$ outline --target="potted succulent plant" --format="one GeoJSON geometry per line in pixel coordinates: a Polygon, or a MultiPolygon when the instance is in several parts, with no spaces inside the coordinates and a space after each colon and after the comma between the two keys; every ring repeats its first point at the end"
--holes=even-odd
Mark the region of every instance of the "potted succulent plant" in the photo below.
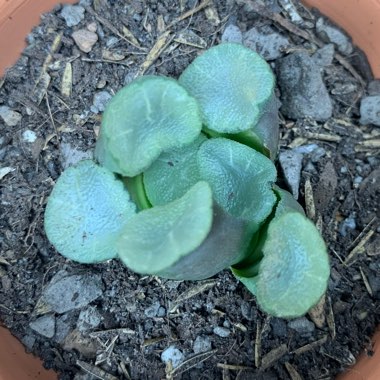
{"type": "MultiPolygon", "coordinates": [[[[221,56],[241,57],[247,51],[233,44],[226,44],[222,47],[210,49],[210,53],[185,70],[179,81],[180,87],[174,80],[148,76],[136,80],[115,96],[104,116],[103,125],[96,149],[96,159],[105,169],[88,160],[66,171],[58,182],[46,208],[45,223],[48,238],[63,255],[80,262],[93,263],[110,259],[118,255],[125,264],[137,272],[145,274],[160,275],[167,278],[196,280],[206,278],[231,265],[234,273],[256,297],[263,310],[276,316],[291,317],[303,314],[316,304],[325,289],[328,275],[328,263],[323,242],[314,226],[304,217],[298,206],[287,193],[271,185],[275,177],[275,169],[269,158],[275,158],[277,146],[275,130],[270,139],[259,129],[249,136],[242,134],[248,128],[238,127],[232,130],[222,124],[226,118],[222,108],[216,108],[210,103],[220,91],[209,89],[214,85],[197,76],[203,71],[202,64],[215,65],[221,56]],[[123,102],[123,108],[130,98],[144,98],[158,88],[163,92],[175,95],[173,99],[185,99],[182,105],[168,104],[166,111],[172,109],[173,127],[166,131],[150,131],[154,138],[145,148],[149,154],[134,151],[137,146],[129,147],[120,143],[119,137],[126,133],[135,134],[137,140],[142,141],[137,132],[141,126],[137,123],[134,131],[124,131],[117,109],[123,102]],[[309,299],[302,293],[295,292],[281,304],[282,296],[278,298],[281,280],[271,287],[268,279],[274,283],[278,277],[274,276],[272,254],[279,253],[275,240],[284,242],[284,250],[290,244],[291,251],[309,252],[313,260],[313,273],[301,270],[296,277],[304,276],[300,283],[310,282],[307,287],[314,290],[309,299]],[[208,268],[202,260],[192,272],[187,271],[189,253],[195,256],[204,244],[211,253],[214,242],[211,232],[215,224],[224,223],[229,226],[236,222],[230,219],[231,215],[242,217],[248,204],[262,211],[259,221],[247,219],[246,223],[227,230],[251,237],[243,239],[258,248],[253,256],[246,256],[240,240],[232,236],[222,244],[226,251],[225,260],[218,264],[212,256],[208,268]],[[91,203],[78,204],[78,193],[99,190],[95,197],[103,197],[108,192],[116,198],[106,196],[101,202],[123,214],[103,236],[87,236],[88,231],[99,232],[108,211],[100,210],[106,214],[89,213],[84,215],[74,209],[73,214],[62,208],[67,199],[67,193],[74,180],[78,192],[72,196],[71,202],[87,210],[91,209],[91,203]],[[245,187],[233,174],[244,171],[246,179],[252,177],[249,188],[259,187],[259,201],[240,198],[232,203],[230,196],[245,187]],[[158,249],[156,257],[141,258],[141,254],[148,249],[154,252],[163,235],[171,236],[182,235],[176,241],[164,243],[165,257],[158,249]],[[87,218],[86,225],[95,224],[83,233],[80,242],[74,232],[70,236],[70,228],[75,228],[74,218],[87,218]],[[170,163],[181,161],[180,157],[185,157],[177,169],[188,174],[177,183],[172,194],[165,184],[177,182],[179,174],[170,163]],[[115,183],[110,171],[124,176],[124,182],[135,205],[130,202],[119,183],[115,183]],[[264,172],[258,180],[245,164],[252,159],[264,172]],[[221,181],[233,183],[226,196],[224,191],[218,193],[221,181]],[[193,234],[183,233],[174,226],[180,220],[193,234]],[[125,155],[138,158],[137,162],[129,161],[124,164],[121,159],[125,155]],[[157,157],[169,148],[164,166],[157,157]],[[175,128],[183,122],[183,114],[187,114],[185,126],[176,134],[175,128]],[[141,232],[146,233],[148,245],[141,246],[141,232]],[[211,190],[218,201],[218,206],[212,205],[211,190]],[[105,250],[103,246],[115,246],[114,250],[105,250]],[[268,263],[262,264],[262,250],[268,263]],[[119,229],[126,226],[127,233],[120,233],[119,229]],[[202,123],[208,126],[200,135],[202,123]],[[167,235],[168,224],[174,229],[167,235]],[[243,147],[239,141],[255,149],[243,147]],[[194,83],[202,83],[199,87],[194,89],[194,83]],[[181,149],[183,144],[188,144],[186,150],[181,149]],[[88,183],[87,177],[96,180],[88,183]],[[274,206],[277,212],[271,215],[274,206]],[[214,94],[210,101],[209,92],[214,94]],[[140,212],[136,214],[135,204],[140,212]],[[246,160],[238,161],[247,155],[246,160]]],[[[16,25],[19,10],[24,10],[25,3],[18,9],[6,2],[0,4],[10,14],[9,18],[1,20],[0,28],[16,25]]],[[[146,99],[140,119],[149,117],[149,109],[164,102],[158,97],[146,99]]],[[[273,102],[272,113],[277,113],[272,86],[269,82],[267,94],[257,104],[273,102]]],[[[308,5],[315,5],[327,14],[335,9],[321,2],[308,1],[308,5]]],[[[359,34],[358,42],[365,49],[365,42],[359,34]]],[[[376,58],[370,57],[376,74],[376,58]]],[[[245,75],[243,66],[235,70],[245,75]]],[[[247,61],[258,58],[250,53],[247,61]]],[[[296,261],[291,260],[292,265],[300,270],[296,261]]],[[[3,369],[0,362],[0,374],[9,369],[3,369]]],[[[376,360],[366,361],[367,367],[376,360]]],[[[239,108],[239,98],[233,108],[239,108]]],[[[271,81],[269,70],[265,76],[271,81]]],[[[4,372],[4,379],[12,376],[4,372]]],[[[37,14],[43,10],[37,7],[37,14]]],[[[350,32],[355,36],[355,29],[350,32]]]]}

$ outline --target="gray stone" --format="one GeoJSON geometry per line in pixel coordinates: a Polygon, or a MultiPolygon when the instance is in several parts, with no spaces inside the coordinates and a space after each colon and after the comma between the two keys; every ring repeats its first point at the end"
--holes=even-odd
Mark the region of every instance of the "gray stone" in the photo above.
{"type": "Polygon", "coordinates": [[[227,329],[227,328],[216,326],[213,330],[214,334],[215,334],[223,338],[228,337],[230,334],[230,330],[227,329]]]}
{"type": "Polygon", "coordinates": [[[241,31],[239,27],[235,25],[231,24],[225,28],[221,38],[222,43],[227,43],[225,42],[232,43],[237,43],[241,44],[243,40],[243,36],[241,31]]]}
{"type": "Polygon", "coordinates": [[[157,317],[162,317],[166,316],[166,309],[164,307],[160,306],[160,308],[159,308],[157,313],[157,317]]]}
{"type": "Polygon", "coordinates": [[[118,44],[119,40],[117,37],[113,36],[111,36],[111,37],[107,39],[106,44],[106,46],[110,48],[117,44],[118,44]]]}
{"type": "Polygon", "coordinates": [[[372,81],[368,84],[368,94],[371,95],[380,95],[380,79],[376,79],[372,81]]]}
{"type": "Polygon", "coordinates": [[[193,346],[193,350],[195,354],[206,352],[211,350],[212,346],[211,345],[211,341],[209,337],[207,336],[197,336],[197,337],[194,342],[193,346]]]}
{"type": "Polygon", "coordinates": [[[94,154],[90,151],[82,151],[73,147],[68,143],[63,142],[62,144],[61,142],[61,161],[63,169],[65,169],[71,166],[75,165],[79,162],[83,160],[90,159],[92,159],[93,155],[94,154]]]}
{"type": "Polygon", "coordinates": [[[6,125],[11,127],[15,126],[20,122],[22,117],[20,113],[17,112],[12,110],[7,106],[0,106],[0,116],[4,121],[6,125]]]}
{"type": "Polygon", "coordinates": [[[278,58],[283,55],[283,50],[291,45],[288,39],[277,32],[269,26],[263,26],[261,27],[254,27],[244,33],[243,38],[243,44],[247,47],[255,51],[261,55],[264,59],[269,60],[273,60],[278,58]]]}
{"type": "Polygon", "coordinates": [[[35,343],[36,339],[33,335],[25,335],[21,340],[21,341],[26,348],[30,351],[32,350],[35,343]]]}
{"type": "Polygon", "coordinates": [[[84,19],[84,14],[85,10],[82,6],[78,5],[64,5],[60,13],[61,17],[65,20],[67,26],[70,27],[77,25],[84,19]]]}
{"type": "Polygon", "coordinates": [[[348,55],[352,53],[353,47],[348,37],[341,31],[337,28],[326,24],[323,18],[319,18],[316,24],[316,30],[321,39],[327,42],[330,42],[336,45],[337,49],[342,53],[348,55]]]}
{"type": "Polygon", "coordinates": [[[39,318],[34,321],[30,322],[29,327],[33,330],[39,334],[44,336],[48,338],[52,338],[54,336],[55,332],[55,318],[52,314],[48,314],[39,318]]]}
{"type": "Polygon", "coordinates": [[[275,318],[271,320],[271,324],[272,330],[274,335],[279,337],[283,337],[287,336],[288,331],[287,330],[287,324],[284,319],[275,318]]]}
{"type": "Polygon", "coordinates": [[[306,52],[296,52],[278,60],[278,81],[282,95],[281,99],[282,103],[281,111],[289,118],[294,119],[309,117],[318,121],[325,121],[331,117],[333,108],[332,103],[322,78],[320,69],[306,52]]]}
{"type": "Polygon", "coordinates": [[[108,102],[109,102],[112,97],[112,96],[109,92],[105,91],[100,91],[94,95],[93,102],[93,104],[90,109],[94,113],[99,113],[104,111],[108,102]]]}
{"type": "Polygon", "coordinates": [[[316,148],[311,154],[311,158],[310,156],[312,162],[315,163],[319,162],[321,158],[325,156],[326,154],[326,150],[324,148],[320,147],[316,148]]]}
{"type": "Polygon", "coordinates": [[[359,122],[364,125],[367,124],[373,124],[380,127],[380,95],[375,95],[373,96],[369,96],[362,98],[360,106],[360,113],[361,117],[359,122]]]}
{"type": "Polygon", "coordinates": [[[339,230],[339,232],[344,238],[347,234],[349,229],[350,230],[355,230],[356,228],[356,221],[354,216],[352,215],[349,216],[349,217],[344,220],[341,224],[339,230]]]}
{"type": "Polygon", "coordinates": [[[96,307],[92,306],[91,306],[81,311],[79,317],[78,316],[77,326],[78,330],[82,332],[86,331],[91,330],[99,326],[103,319],[96,307]]]}
{"type": "Polygon", "coordinates": [[[97,34],[86,29],[81,29],[72,33],[72,37],[74,41],[80,50],[86,53],[90,52],[95,44],[98,40],[98,36],[97,34]]]}
{"type": "Polygon", "coordinates": [[[242,316],[248,320],[251,321],[255,319],[256,318],[256,314],[254,309],[248,302],[244,301],[242,301],[240,308],[241,308],[242,316]]]}
{"type": "Polygon", "coordinates": [[[331,65],[333,61],[335,52],[335,49],[333,44],[328,44],[323,47],[319,49],[313,54],[312,58],[316,64],[320,67],[325,67],[331,65]]]}
{"type": "Polygon", "coordinates": [[[64,314],[56,318],[56,324],[55,335],[54,340],[59,343],[62,343],[71,331],[74,329],[75,325],[75,321],[73,317],[69,314],[64,314]]]}
{"type": "Polygon", "coordinates": [[[302,145],[295,148],[292,150],[295,152],[303,154],[309,154],[316,150],[318,147],[318,145],[314,143],[311,144],[303,145],[302,145]]]}
{"type": "Polygon", "coordinates": [[[182,352],[174,346],[170,346],[162,352],[161,356],[161,360],[167,365],[170,361],[171,363],[173,368],[175,368],[179,366],[183,361],[184,360],[184,356],[182,352]]]}
{"type": "Polygon", "coordinates": [[[280,164],[287,183],[290,188],[293,195],[295,199],[298,199],[301,173],[303,156],[302,154],[292,150],[288,150],[280,153],[279,156],[279,162],[280,164]]]}
{"type": "Polygon", "coordinates": [[[44,290],[42,296],[42,301],[44,302],[54,311],[61,314],[70,310],[82,308],[102,295],[103,292],[102,287],[103,287],[101,279],[99,275],[87,274],[81,275],[70,275],[60,278],[54,277],[47,287],[44,290]]]}
{"type": "Polygon", "coordinates": [[[86,6],[91,6],[92,4],[92,0],[80,0],[79,3],[79,5],[86,6]]]}
{"type": "Polygon", "coordinates": [[[315,329],[315,327],[314,323],[310,321],[305,317],[301,317],[290,321],[288,323],[288,327],[296,331],[301,335],[308,335],[312,333],[315,329]]]}
{"type": "Polygon", "coordinates": [[[36,141],[37,137],[36,133],[34,131],[30,130],[25,130],[22,135],[24,141],[28,143],[34,143],[36,141]]]}
{"type": "Polygon", "coordinates": [[[144,310],[144,314],[149,318],[151,318],[156,317],[158,312],[160,308],[160,303],[159,301],[155,301],[153,304],[144,310]]]}

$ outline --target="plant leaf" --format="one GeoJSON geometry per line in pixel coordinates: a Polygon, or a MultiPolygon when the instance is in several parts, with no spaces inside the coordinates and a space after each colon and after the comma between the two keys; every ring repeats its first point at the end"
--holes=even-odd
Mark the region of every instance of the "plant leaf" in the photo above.
{"type": "Polygon", "coordinates": [[[201,145],[198,152],[198,163],[202,179],[210,183],[216,202],[226,211],[234,216],[254,223],[258,225],[264,221],[266,217],[270,214],[276,201],[276,197],[272,190],[272,184],[276,178],[276,170],[272,162],[265,156],[248,147],[237,142],[222,138],[214,138],[208,140],[201,145]]]}
{"type": "Polygon", "coordinates": [[[45,229],[48,239],[62,255],[72,260],[83,263],[93,263],[112,259],[117,255],[115,244],[125,224],[135,213],[135,206],[130,200],[129,195],[121,181],[117,180],[111,172],[89,160],[84,160],[74,167],[70,167],[61,174],[48,200],[45,212],[45,229]]]}
{"type": "Polygon", "coordinates": [[[210,231],[212,224],[212,194],[209,185],[202,181],[195,185],[182,197],[168,204],[141,211],[127,222],[117,245],[120,258],[129,268],[136,272],[146,274],[156,274],[175,263],[181,258],[200,246],[210,231]]]}
{"type": "Polygon", "coordinates": [[[199,108],[196,100],[176,81],[169,78],[154,76],[145,76],[137,79],[127,86],[123,88],[112,98],[103,115],[101,134],[95,153],[97,159],[103,166],[111,162],[110,169],[125,176],[133,177],[147,169],[157,158],[161,153],[174,147],[180,147],[190,143],[199,135],[202,128],[199,108]]]}
{"type": "Polygon", "coordinates": [[[172,150],[162,153],[159,158],[155,161],[143,175],[145,188],[149,201],[154,205],[162,205],[170,202],[182,196],[196,183],[200,180],[200,176],[196,156],[199,146],[208,139],[202,133],[194,142],[181,148],[173,148],[172,150]]]}
{"type": "Polygon", "coordinates": [[[278,217],[286,213],[293,212],[298,212],[305,216],[305,212],[301,205],[299,204],[292,194],[287,191],[282,189],[279,187],[275,185],[273,188],[274,192],[278,195],[280,199],[276,207],[275,216],[276,217],[278,217]]]}
{"type": "Polygon", "coordinates": [[[237,133],[253,127],[259,120],[267,104],[271,99],[274,89],[275,79],[270,67],[257,53],[239,44],[225,43],[211,48],[193,61],[180,76],[179,81],[198,101],[200,105],[203,121],[207,128],[223,133],[237,133]]]}
{"type": "Polygon", "coordinates": [[[317,303],[326,290],[330,272],[328,255],[325,244],[314,224],[301,214],[296,212],[283,214],[272,220],[269,226],[267,239],[264,244],[263,251],[264,255],[259,267],[259,273],[255,281],[256,285],[255,293],[258,303],[265,312],[278,317],[290,318],[303,315],[317,303]]]}

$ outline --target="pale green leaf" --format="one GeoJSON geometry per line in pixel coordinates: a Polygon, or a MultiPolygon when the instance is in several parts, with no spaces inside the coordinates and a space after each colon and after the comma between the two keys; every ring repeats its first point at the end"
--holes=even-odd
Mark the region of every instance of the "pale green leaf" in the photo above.
{"type": "Polygon", "coordinates": [[[149,201],[154,205],[162,205],[170,202],[182,196],[196,183],[200,180],[200,178],[196,155],[199,147],[207,138],[202,133],[194,142],[181,148],[174,148],[167,152],[162,153],[160,156],[143,175],[145,188],[149,201]]]}
{"type": "Polygon", "coordinates": [[[268,230],[268,235],[263,248],[264,256],[260,264],[259,273],[257,277],[255,294],[259,305],[265,312],[278,317],[290,318],[303,315],[318,302],[326,290],[330,271],[329,260],[325,244],[314,224],[300,213],[293,212],[283,214],[271,221],[268,230]]]}
{"type": "Polygon", "coordinates": [[[144,76],[134,81],[119,91],[108,104],[102,120],[101,136],[96,149],[96,157],[102,165],[110,165],[109,169],[125,176],[133,177],[144,171],[158,158],[161,153],[174,147],[180,147],[190,143],[199,135],[202,128],[199,108],[196,100],[176,81],[169,78],[154,76],[144,76]]]}
{"type": "Polygon", "coordinates": [[[126,224],[117,245],[120,258],[127,266],[138,273],[149,274],[155,274],[169,267],[200,246],[211,230],[213,216],[212,207],[212,194],[209,185],[202,181],[192,187],[183,197],[163,206],[158,206],[142,211],[129,220],[126,224]]]}
{"type": "Polygon", "coordinates": [[[221,138],[214,138],[208,140],[201,145],[198,152],[198,163],[200,170],[201,178],[209,183],[213,191],[214,198],[221,207],[233,216],[252,222],[258,225],[264,221],[270,214],[276,201],[276,198],[272,190],[272,184],[276,178],[276,170],[272,162],[265,156],[248,147],[237,142],[221,138]]]}
{"type": "Polygon", "coordinates": [[[275,79],[270,67],[257,53],[239,44],[224,43],[211,48],[195,59],[185,70],[180,77],[179,81],[198,101],[200,105],[203,121],[207,128],[223,133],[236,133],[250,129],[257,124],[271,99],[274,89],[275,79]]]}
{"type": "Polygon", "coordinates": [[[48,239],[63,256],[82,263],[92,263],[104,261],[113,258],[117,255],[115,244],[128,220],[135,214],[135,205],[131,202],[130,198],[121,181],[117,180],[113,173],[89,160],[80,162],[77,166],[66,169],[59,178],[48,200],[45,212],[45,229],[48,239]]]}

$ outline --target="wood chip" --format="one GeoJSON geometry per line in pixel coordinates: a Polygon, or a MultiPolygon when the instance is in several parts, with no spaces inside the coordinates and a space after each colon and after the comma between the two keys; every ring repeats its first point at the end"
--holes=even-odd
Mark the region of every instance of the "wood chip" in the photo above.
{"type": "Polygon", "coordinates": [[[218,349],[213,350],[197,354],[191,357],[183,362],[179,364],[179,366],[173,369],[174,368],[167,368],[167,375],[171,377],[172,378],[174,377],[179,378],[178,376],[189,370],[195,366],[207,360],[217,353],[218,349]]]}
{"type": "Polygon", "coordinates": [[[32,98],[37,105],[39,105],[44,97],[50,84],[51,78],[49,74],[45,71],[43,71],[40,76],[34,87],[33,92],[32,98]]]}
{"type": "Polygon", "coordinates": [[[195,286],[187,290],[179,295],[177,299],[174,300],[170,308],[170,313],[174,313],[180,304],[185,301],[197,295],[210,289],[216,285],[216,282],[212,280],[208,280],[210,281],[205,281],[197,283],[196,284],[195,286]]]}
{"type": "Polygon", "coordinates": [[[309,141],[306,138],[302,137],[297,137],[287,146],[292,149],[303,145],[309,141]]]}
{"type": "Polygon", "coordinates": [[[159,337],[155,338],[149,339],[144,340],[143,344],[141,345],[143,348],[153,345],[162,341],[166,338],[164,337],[159,337]]]}
{"type": "Polygon", "coordinates": [[[102,53],[102,58],[105,60],[112,61],[116,62],[124,60],[126,57],[125,55],[115,51],[105,50],[102,53]]]}
{"type": "Polygon", "coordinates": [[[300,374],[297,371],[289,362],[285,362],[285,366],[292,380],[302,380],[302,378],[300,374]]]}
{"type": "Polygon", "coordinates": [[[118,328],[116,329],[103,330],[101,331],[92,332],[88,335],[92,338],[97,338],[108,337],[116,335],[118,336],[123,335],[131,335],[135,334],[135,331],[127,328],[118,328]]]}
{"type": "Polygon", "coordinates": [[[314,221],[316,216],[316,211],[314,199],[313,191],[310,178],[308,177],[307,176],[305,183],[304,192],[305,190],[305,202],[306,214],[308,218],[314,221]]]}
{"type": "Polygon", "coordinates": [[[210,5],[211,1],[212,0],[203,0],[198,6],[184,13],[174,20],[168,25],[168,28],[170,28],[179,22],[184,20],[187,18],[192,16],[205,8],[210,5]]]}
{"type": "Polygon", "coordinates": [[[216,8],[214,4],[211,5],[205,9],[205,13],[206,17],[210,23],[214,26],[218,26],[221,22],[221,21],[216,8]]]}
{"type": "Polygon", "coordinates": [[[67,62],[65,66],[65,67],[62,78],[61,91],[61,95],[65,97],[70,97],[72,92],[72,66],[70,62],[67,62]]]}
{"type": "Polygon", "coordinates": [[[342,138],[340,136],[336,135],[319,133],[309,132],[305,132],[304,135],[306,138],[313,139],[330,142],[337,142],[341,141],[342,138]]]}
{"type": "Polygon", "coordinates": [[[243,332],[247,332],[248,330],[246,326],[245,326],[241,323],[237,323],[233,325],[238,329],[243,332]]]}
{"type": "Polygon", "coordinates": [[[328,336],[326,334],[324,337],[314,342],[312,342],[301,347],[292,352],[292,353],[296,355],[300,355],[313,349],[322,345],[327,342],[327,340],[328,336]]]}
{"type": "Polygon", "coordinates": [[[134,46],[141,47],[140,43],[130,30],[125,26],[123,26],[122,31],[124,35],[134,46]]]}
{"type": "Polygon", "coordinates": [[[254,357],[256,369],[260,367],[261,359],[261,334],[262,330],[261,329],[261,325],[260,321],[258,321],[256,327],[255,347],[254,348],[254,357]]]}
{"type": "Polygon", "coordinates": [[[16,168],[8,167],[2,167],[4,168],[0,168],[0,180],[2,179],[8,174],[16,170],[14,169],[16,168]]]}
{"type": "Polygon", "coordinates": [[[174,39],[176,42],[187,45],[195,47],[202,49],[205,49],[207,46],[207,42],[191,30],[190,29],[186,29],[182,31],[178,33],[178,34],[174,39]]]}
{"type": "Polygon", "coordinates": [[[325,302],[326,298],[324,294],[321,299],[318,303],[318,304],[313,307],[308,313],[311,319],[315,324],[318,328],[323,328],[325,324],[326,320],[325,309],[325,302]]]}
{"type": "Polygon", "coordinates": [[[157,20],[157,30],[158,34],[163,34],[166,28],[166,27],[164,19],[162,15],[158,15],[157,20]]]}
{"type": "Polygon", "coordinates": [[[170,31],[166,31],[166,32],[159,36],[159,37],[154,45],[148,54],[145,60],[141,65],[136,75],[136,77],[144,74],[149,67],[154,63],[164,50],[169,42],[170,42],[171,33],[170,31]]]}
{"type": "Polygon", "coordinates": [[[328,297],[327,300],[327,311],[328,309],[327,316],[327,325],[328,325],[331,337],[334,340],[336,336],[336,334],[335,319],[332,305],[330,297],[328,297]]]}
{"type": "Polygon", "coordinates": [[[263,356],[260,369],[263,370],[267,369],[283,356],[288,353],[288,349],[286,344],[282,344],[278,347],[273,349],[264,356],[263,356]]]}
{"type": "Polygon", "coordinates": [[[371,287],[368,281],[367,277],[363,271],[361,266],[360,268],[360,271],[363,281],[365,285],[366,289],[371,297],[373,297],[373,292],[371,287]]]}
{"type": "Polygon", "coordinates": [[[112,375],[100,368],[83,361],[79,360],[77,360],[76,364],[83,370],[87,373],[99,379],[106,380],[118,380],[118,378],[112,375]]]}
{"type": "Polygon", "coordinates": [[[48,67],[52,61],[53,55],[58,49],[61,43],[63,34],[62,32],[55,36],[53,41],[50,47],[48,56],[46,57],[42,67],[42,69],[41,73],[47,72],[46,71],[48,67]]]}
{"type": "Polygon", "coordinates": [[[10,263],[4,258],[0,256],[0,265],[10,265],[10,263]]]}
{"type": "Polygon", "coordinates": [[[237,365],[227,364],[221,363],[217,363],[217,367],[220,368],[225,369],[238,371],[245,370],[254,370],[254,368],[252,367],[237,365]]]}
{"type": "Polygon", "coordinates": [[[372,140],[368,140],[360,142],[358,145],[366,148],[373,149],[379,149],[380,147],[380,139],[370,139],[372,140]]]}
{"type": "Polygon", "coordinates": [[[344,264],[348,266],[352,265],[357,254],[365,252],[364,251],[364,247],[366,244],[368,242],[375,232],[375,231],[371,229],[368,233],[364,235],[364,236],[356,246],[355,248],[351,250],[351,251],[347,257],[344,262],[344,264]]]}

